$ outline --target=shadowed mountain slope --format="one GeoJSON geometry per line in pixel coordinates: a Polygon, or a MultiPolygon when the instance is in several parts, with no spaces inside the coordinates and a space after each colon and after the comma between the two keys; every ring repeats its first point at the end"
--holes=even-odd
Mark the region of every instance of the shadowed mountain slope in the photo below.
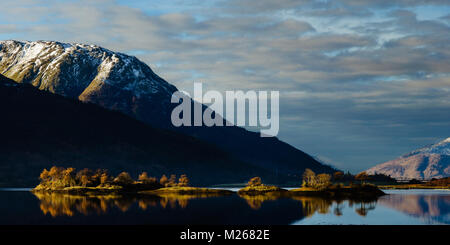
{"type": "Polygon", "coordinates": [[[256,175],[263,175],[270,181],[276,177],[268,171],[239,161],[213,145],[186,135],[162,129],[153,128],[121,113],[104,109],[96,105],[82,102],[39,90],[29,84],[19,84],[0,75],[0,111],[2,118],[0,125],[0,186],[31,186],[37,184],[40,171],[53,165],[79,168],[106,168],[114,175],[127,170],[134,178],[142,171],[148,171],[150,175],[159,177],[163,174],[188,174],[194,184],[202,185],[243,182],[256,175]]]}
{"type": "Polygon", "coordinates": [[[41,90],[86,102],[94,103],[108,109],[122,112],[156,128],[167,129],[189,135],[215,145],[223,151],[228,153],[238,160],[248,163],[257,168],[263,168],[273,173],[283,175],[301,175],[306,167],[316,172],[334,172],[333,168],[323,165],[307,154],[275,138],[261,138],[258,133],[251,132],[239,127],[175,127],[171,124],[170,115],[176,104],[170,103],[171,95],[178,89],[154,73],[146,64],[131,56],[111,51],[95,45],[73,44],[45,41],[32,42],[2,41],[0,45],[0,73],[14,80],[19,83],[30,84],[41,90]]]}

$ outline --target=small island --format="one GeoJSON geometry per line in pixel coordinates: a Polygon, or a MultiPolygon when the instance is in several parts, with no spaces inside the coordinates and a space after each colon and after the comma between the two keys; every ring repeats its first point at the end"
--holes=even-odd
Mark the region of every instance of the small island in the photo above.
{"type": "Polygon", "coordinates": [[[265,195],[277,193],[287,192],[287,190],[274,186],[270,185],[266,185],[262,184],[262,181],[260,177],[255,177],[251,179],[248,181],[247,186],[239,190],[238,193],[240,195],[250,195],[248,196],[255,195],[261,195],[265,194],[265,195]]]}
{"type": "MultiPolygon", "coordinates": [[[[360,183],[354,183],[352,182],[345,186],[343,183],[332,183],[331,179],[332,179],[331,175],[323,173],[316,175],[311,169],[306,169],[303,175],[303,180],[302,187],[297,189],[290,190],[290,194],[294,196],[320,196],[325,197],[348,198],[357,198],[355,199],[364,198],[376,198],[385,195],[385,193],[373,184],[363,182],[368,179],[368,175],[364,172],[361,173],[355,176],[355,179],[360,181],[360,183]]],[[[339,178],[340,173],[338,172],[334,177],[335,180],[339,178]]]]}
{"type": "Polygon", "coordinates": [[[189,186],[190,179],[184,174],[177,179],[176,175],[172,174],[169,179],[165,174],[159,179],[153,177],[149,177],[148,173],[144,172],[140,174],[137,181],[132,178],[129,173],[123,172],[114,177],[109,175],[107,170],[103,169],[99,169],[95,171],[86,168],[77,172],[73,167],[66,168],[53,166],[50,170],[44,169],[41,173],[39,178],[41,182],[31,191],[34,192],[54,192],[71,194],[88,195],[125,194],[151,194],[155,195],[166,194],[193,195],[201,194],[202,195],[224,195],[231,194],[231,191],[215,189],[192,187],[189,186]]]}
{"type": "Polygon", "coordinates": [[[368,177],[364,172],[356,176],[356,179],[362,182],[357,184],[351,183],[345,187],[342,183],[331,183],[331,175],[324,173],[316,175],[312,170],[306,169],[303,175],[302,187],[290,190],[289,191],[275,186],[267,185],[262,184],[261,178],[257,177],[252,178],[248,183],[247,186],[238,191],[238,194],[242,197],[246,197],[260,195],[275,197],[315,196],[326,197],[346,198],[359,199],[376,198],[386,194],[375,185],[363,182],[368,177]]]}
{"type": "Polygon", "coordinates": [[[380,185],[379,187],[382,189],[445,189],[449,190],[450,188],[450,177],[445,177],[447,178],[436,179],[432,179],[428,181],[414,180],[414,179],[409,181],[405,183],[398,183],[387,185],[380,185]]]}
{"type": "MultiPolygon", "coordinates": [[[[194,187],[189,186],[190,181],[188,177],[183,174],[178,178],[173,174],[168,178],[165,174],[160,178],[150,177],[147,172],[143,172],[138,176],[138,180],[134,180],[128,172],[123,172],[114,177],[109,175],[107,170],[103,169],[94,170],[84,169],[77,171],[73,168],[66,168],[53,166],[50,170],[45,169],[41,172],[40,177],[41,182],[31,192],[55,192],[82,195],[102,195],[119,194],[152,195],[183,195],[214,196],[229,195],[234,192],[228,190],[194,187]]],[[[303,180],[301,188],[287,190],[276,186],[263,184],[260,177],[251,178],[246,187],[240,189],[237,193],[241,198],[251,199],[257,196],[264,196],[269,199],[286,198],[301,196],[314,196],[344,198],[376,198],[386,194],[375,185],[363,182],[369,177],[365,173],[361,173],[354,178],[361,183],[351,183],[347,185],[336,182],[340,174],[333,176],[334,184],[331,175],[324,173],[316,175],[312,170],[306,169],[302,176],[303,180]]]]}

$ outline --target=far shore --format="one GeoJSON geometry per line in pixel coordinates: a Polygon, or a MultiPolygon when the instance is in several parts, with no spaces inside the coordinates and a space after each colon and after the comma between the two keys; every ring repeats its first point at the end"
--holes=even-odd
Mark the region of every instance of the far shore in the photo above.
{"type": "Polygon", "coordinates": [[[378,186],[380,189],[385,190],[418,190],[422,189],[437,190],[450,190],[450,186],[429,186],[421,184],[402,184],[398,185],[382,185],[378,186]]]}
{"type": "MultiPolygon", "coordinates": [[[[147,172],[143,172],[134,180],[128,172],[122,172],[116,176],[109,175],[106,169],[91,170],[86,168],[78,171],[73,168],[68,168],[53,166],[50,170],[44,169],[39,176],[40,182],[31,192],[43,192],[88,195],[109,195],[113,194],[122,195],[188,195],[217,196],[232,194],[236,191],[227,190],[224,185],[220,188],[191,187],[189,178],[183,173],[178,179],[175,174],[171,174],[169,178],[163,174],[160,179],[149,176],[147,172]]],[[[240,196],[270,196],[274,198],[306,196],[319,196],[329,198],[377,198],[386,194],[381,189],[412,189],[416,188],[431,189],[447,189],[450,184],[450,178],[439,179],[426,182],[411,182],[407,184],[393,184],[379,185],[371,184],[366,180],[389,179],[389,177],[377,175],[370,176],[363,172],[355,176],[338,172],[331,175],[326,173],[316,174],[310,169],[306,169],[302,176],[302,187],[288,190],[274,185],[263,184],[261,177],[253,177],[241,188],[236,193],[240,196]],[[346,186],[343,182],[350,178],[359,182],[350,181],[346,186]]]]}

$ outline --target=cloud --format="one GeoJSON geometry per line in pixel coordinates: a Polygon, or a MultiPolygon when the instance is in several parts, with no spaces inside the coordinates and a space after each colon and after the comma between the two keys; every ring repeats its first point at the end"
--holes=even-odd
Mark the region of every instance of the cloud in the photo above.
{"type": "Polygon", "coordinates": [[[10,24],[0,24],[0,33],[11,33],[17,31],[17,29],[16,25],[10,24]]]}
{"type": "Polygon", "coordinates": [[[444,112],[450,109],[448,96],[450,84],[450,34],[448,17],[421,19],[415,6],[448,8],[448,1],[355,1],[351,0],[323,1],[246,1],[217,1],[192,4],[164,1],[164,11],[148,11],[114,1],[31,1],[15,0],[2,3],[8,11],[4,11],[0,17],[0,36],[5,39],[54,40],[97,44],[113,50],[137,55],[163,77],[183,90],[190,91],[193,82],[204,82],[206,88],[218,90],[279,90],[281,94],[281,120],[280,138],[314,155],[320,155],[354,171],[359,171],[376,163],[387,160],[435,139],[450,136],[449,117],[444,112]]]}

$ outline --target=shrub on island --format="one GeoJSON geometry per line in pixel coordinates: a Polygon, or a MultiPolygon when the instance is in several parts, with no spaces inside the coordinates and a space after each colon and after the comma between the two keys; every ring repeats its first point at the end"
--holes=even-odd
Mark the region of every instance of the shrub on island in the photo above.
{"type": "Polygon", "coordinates": [[[189,178],[185,175],[181,175],[177,183],[176,175],[172,175],[169,180],[164,174],[159,181],[154,177],[150,177],[147,172],[141,173],[136,181],[126,172],[122,172],[115,177],[109,175],[107,169],[99,169],[94,171],[86,168],[76,172],[75,168],[66,168],[53,166],[50,170],[44,169],[39,176],[40,181],[39,185],[34,188],[35,191],[44,190],[62,190],[87,189],[91,190],[96,189],[103,189],[118,190],[122,189],[139,191],[140,190],[152,190],[167,187],[185,187],[189,186],[189,178]]]}
{"type": "Polygon", "coordinates": [[[272,192],[276,192],[285,191],[285,190],[275,186],[266,185],[262,184],[262,181],[260,177],[252,177],[247,184],[247,186],[239,190],[238,194],[244,195],[242,194],[249,195],[256,195],[268,193],[272,192]]]}

